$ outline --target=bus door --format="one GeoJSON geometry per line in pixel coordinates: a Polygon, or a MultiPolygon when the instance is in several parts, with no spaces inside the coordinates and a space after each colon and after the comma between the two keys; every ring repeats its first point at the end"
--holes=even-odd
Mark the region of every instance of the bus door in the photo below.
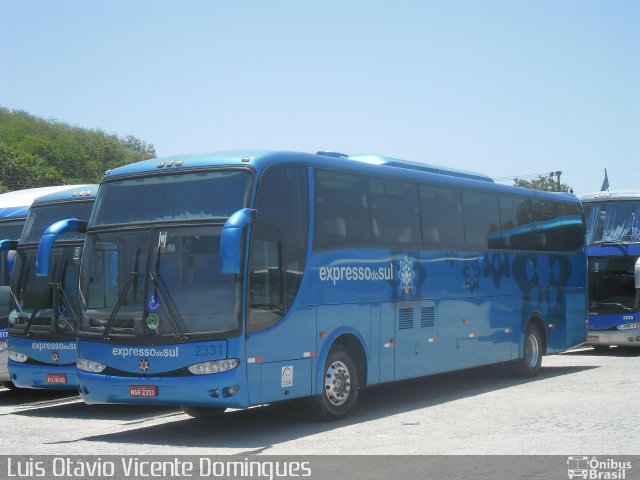
{"type": "Polygon", "coordinates": [[[308,182],[306,169],[302,167],[289,167],[269,170],[261,176],[256,199],[256,216],[252,231],[249,265],[249,283],[247,297],[246,353],[250,403],[255,404],[287,399],[311,394],[316,351],[316,309],[311,306],[301,306],[297,301],[306,261],[308,230],[308,182]]]}

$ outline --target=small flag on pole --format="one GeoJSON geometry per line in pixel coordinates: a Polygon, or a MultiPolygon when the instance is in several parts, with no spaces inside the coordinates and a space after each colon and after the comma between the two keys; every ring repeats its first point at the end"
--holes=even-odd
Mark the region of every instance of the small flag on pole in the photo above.
{"type": "Polygon", "coordinates": [[[606,167],[605,169],[605,176],[604,180],[602,184],[601,191],[608,191],[609,189],[609,184],[606,167]]]}

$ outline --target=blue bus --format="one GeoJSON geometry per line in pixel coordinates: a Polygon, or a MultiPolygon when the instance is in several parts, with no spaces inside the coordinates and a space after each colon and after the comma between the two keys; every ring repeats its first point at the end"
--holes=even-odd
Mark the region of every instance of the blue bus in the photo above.
{"type": "MultiPolygon", "coordinates": [[[[354,408],[361,387],[488,364],[510,362],[522,376],[537,375],[543,354],[556,353],[584,342],[586,335],[586,261],[582,207],[577,197],[496,185],[489,177],[372,155],[350,156],[338,153],[253,152],[182,156],[146,161],[113,169],[103,178],[88,226],[80,275],[81,307],[78,335],[78,387],[84,402],[179,405],[191,416],[217,415],[229,407],[245,407],[307,396],[320,418],[343,418],[354,408]]],[[[48,247],[41,243],[44,259],[48,247]]]]}
{"type": "Polygon", "coordinates": [[[0,194],[0,384],[8,388],[14,387],[10,380],[8,369],[8,344],[7,340],[8,334],[7,325],[9,310],[10,289],[9,285],[15,257],[15,250],[32,202],[38,196],[54,192],[64,187],[53,186],[20,190],[8,193],[0,194]]]}
{"type": "Polygon", "coordinates": [[[8,320],[9,334],[8,338],[9,356],[8,369],[12,383],[19,388],[77,389],[76,374],[76,332],[79,321],[78,306],[78,282],[84,235],[76,232],[63,232],[60,221],[71,217],[86,224],[90,216],[98,185],[70,185],[57,192],[37,198],[32,204],[17,247],[16,261],[11,281],[12,295],[8,320]],[[38,245],[44,233],[45,238],[49,235],[56,235],[59,241],[51,252],[51,274],[47,277],[36,276],[38,245]]]}
{"type": "Polygon", "coordinates": [[[602,192],[581,196],[586,219],[587,233],[587,247],[589,267],[588,280],[589,302],[589,321],[587,343],[597,349],[607,349],[611,346],[632,346],[640,347],[640,191],[638,192],[602,192]]]}

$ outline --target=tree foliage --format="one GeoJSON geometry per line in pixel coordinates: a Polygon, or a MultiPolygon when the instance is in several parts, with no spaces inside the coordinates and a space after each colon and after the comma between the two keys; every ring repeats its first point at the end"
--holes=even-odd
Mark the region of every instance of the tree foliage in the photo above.
{"type": "Polygon", "coordinates": [[[558,182],[553,176],[538,175],[538,179],[527,180],[516,178],[514,181],[514,186],[517,186],[531,189],[554,192],[560,191],[561,192],[568,192],[573,193],[573,189],[569,186],[562,183],[558,184],[558,182]]]}
{"type": "Polygon", "coordinates": [[[155,147],[131,135],[124,137],[106,133],[100,130],[91,130],[69,125],[61,122],[41,119],[22,111],[12,111],[0,106],[0,192],[28,188],[61,184],[98,183],[106,170],[122,165],[155,157],[155,147]]]}

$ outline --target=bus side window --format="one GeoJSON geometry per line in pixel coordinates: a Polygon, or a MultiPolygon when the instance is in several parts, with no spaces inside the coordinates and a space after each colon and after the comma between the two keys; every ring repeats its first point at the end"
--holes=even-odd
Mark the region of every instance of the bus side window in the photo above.
{"type": "Polygon", "coordinates": [[[466,247],[470,250],[484,250],[488,249],[490,235],[498,230],[499,219],[497,194],[492,192],[470,191],[463,191],[463,206],[465,230],[466,247]]]}
{"type": "Polygon", "coordinates": [[[431,185],[420,185],[419,196],[423,244],[425,248],[436,249],[447,249],[458,250],[464,248],[464,232],[460,191],[454,188],[431,185]]]}
{"type": "Polygon", "coordinates": [[[417,190],[415,185],[394,180],[371,178],[369,182],[369,189],[370,211],[372,226],[372,244],[388,244],[392,245],[401,244],[415,246],[420,244],[420,220],[418,211],[417,190]]]}
{"type": "Polygon", "coordinates": [[[274,325],[283,317],[294,302],[302,278],[306,257],[308,226],[308,182],[305,168],[301,167],[271,170],[262,175],[258,189],[256,204],[257,215],[252,238],[249,280],[249,310],[247,332],[261,331],[274,325]]]}
{"type": "Polygon", "coordinates": [[[361,246],[370,245],[374,225],[370,216],[369,200],[367,192],[367,178],[349,173],[333,172],[322,170],[316,170],[315,175],[316,182],[315,189],[315,203],[316,221],[314,235],[314,248],[346,248],[352,246],[361,246]]]}

